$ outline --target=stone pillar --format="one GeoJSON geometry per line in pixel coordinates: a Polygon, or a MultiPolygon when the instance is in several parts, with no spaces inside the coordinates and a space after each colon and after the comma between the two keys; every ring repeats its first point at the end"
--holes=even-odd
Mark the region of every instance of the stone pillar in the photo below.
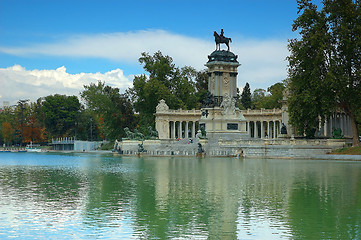
{"type": "Polygon", "coordinates": [[[176,122],[174,121],[170,122],[172,123],[171,126],[171,139],[174,139],[175,137],[175,126],[176,122]]]}
{"type": "Polygon", "coordinates": [[[340,126],[342,133],[342,135],[345,135],[344,121],[343,117],[344,119],[344,116],[342,112],[340,115],[340,126]]]}
{"type": "Polygon", "coordinates": [[[264,122],[262,119],[261,124],[261,138],[264,138],[264,131],[265,133],[264,129],[264,125],[263,122],[264,122]]]}
{"type": "Polygon", "coordinates": [[[327,137],[328,135],[328,124],[327,119],[325,119],[324,126],[324,136],[327,137]]]}
{"type": "Polygon", "coordinates": [[[271,134],[270,133],[270,123],[271,122],[267,121],[267,132],[268,138],[272,138],[271,134]]]}
{"type": "Polygon", "coordinates": [[[250,121],[247,121],[247,133],[250,138],[251,136],[251,132],[250,125],[250,121]]]}
{"type": "Polygon", "coordinates": [[[347,128],[346,126],[348,134],[350,136],[352,136],[352,126],[351,119],[349,115],[346,115],[346,122],[347,128]]]}
{"type": "Polygon", "coordinates": [[[258,133],[258,129],[257,122],[256,120],[254,126],[255,132],[254,137],[257,138],[259,138],[258,133]]]}
{"type": "Polygon", "coordinates": [[[192,136],[190,137],[195,138],[195,127],[196,123],[197,122],[193,121],[192,128],[192,136]]]}
{"type": "Polygon", "coordinates": [[[188,131],[188,121],[186,121],[185,124],[185,138],[189,138],[188,131]]]}
{"type": "Polygon", "coordinates": [[[276,135],[276,122],[274,119],[273,124],[273,128],[274,134],[273,138],[277,138],[278,135],[276,135]]]}
{"type": "Polygon", "coordinates": [[[175,140],[176,136],[177,127],[177,123],[175,120],[174,122],[174,133],[173,137],[175,140]]]}
{"type": "Polygon", "coordinates": [[[178,126],[178,138],[181,139],[182,137],[182,122],[181,121],[177,122],[179,123],[178,126]]]}

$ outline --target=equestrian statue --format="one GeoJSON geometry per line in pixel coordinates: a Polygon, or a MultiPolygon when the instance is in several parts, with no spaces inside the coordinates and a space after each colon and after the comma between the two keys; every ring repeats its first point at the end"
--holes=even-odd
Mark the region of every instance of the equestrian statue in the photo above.
{"type": "Polygon", "coordinates": [[[221,50],[220,48],[220,44],[222,43],[226,44],[227,48],[228,47],[227,51],[231,50],[230,49],[229,44],[229,42],[232,42],[231,38],[226,37],[223,35],[224,33],[222,28],[221,31],[220,35],[215,31],[214,30],[214,34],[216,45],[216,50],[221,50]]]}

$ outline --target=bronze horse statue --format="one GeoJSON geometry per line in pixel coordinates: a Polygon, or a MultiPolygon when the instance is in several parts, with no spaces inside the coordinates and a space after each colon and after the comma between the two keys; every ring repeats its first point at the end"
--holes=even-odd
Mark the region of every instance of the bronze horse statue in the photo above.
{"type": "Polygon", "coordinates": [[[231,50],[230,49],[229,46],[229,42],[232,42],[231,38],[226,37],[222,36],[221,36],[215,31],[214,30],[214,34],[216,45],[216,50],[220,50],[220,44],[222,43],[226,44],[227,48],[228,47],[227,51],[231,50]]]}

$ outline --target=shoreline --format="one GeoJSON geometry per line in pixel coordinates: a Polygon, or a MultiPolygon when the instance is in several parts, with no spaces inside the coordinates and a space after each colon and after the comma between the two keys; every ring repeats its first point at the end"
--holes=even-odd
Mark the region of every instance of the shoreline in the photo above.
{"type": "MultiPolygon", "coordinates": [[[[315,154],[310,156],[298,157],[270,157],[264,156],[262,158],[271,159],[295,160],[332,160],[355,161],[361,161],[361,155],[339,154],[315,154]]],[[[134,156],[138,156],[137,154],[119,154],[116,152],[112,152],[112,150],[103,150],[81,151],[69,151],[49,150],[45,150],[40,153],[73,153],[96,154],[116,154],[114,155],[129,157],[134,156]]],[[[143,153],[138,157],[197,157],[196,155],[192,156],[188,155],[184,156],[178,155],[158,155],[156,156],[144,153],[143,153]]],[[[0,148],[0,152],[9,152],[14,153],[18,152],[24,153],[26,148],[0,148]]],[[[250,157],[239,157],[239,159],[253,159],[258,158],[263,156],[254,156],[250,157]]],[[[204,156],[208,158],[221,157],[236,157],[234,156],[204,156]]]]}

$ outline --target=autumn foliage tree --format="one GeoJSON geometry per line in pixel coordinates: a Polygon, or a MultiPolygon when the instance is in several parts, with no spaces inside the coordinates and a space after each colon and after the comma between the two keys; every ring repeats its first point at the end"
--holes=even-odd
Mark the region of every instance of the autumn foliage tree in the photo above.
{"type": "Polygon", "coordinates": [[[2,136],[4,140],[5,144],[8,143],[10,143],[12,141],[14,134],[14,129],[11,124],[12,123],[7,122],[3,122],[2,125],[2,136]]]}

